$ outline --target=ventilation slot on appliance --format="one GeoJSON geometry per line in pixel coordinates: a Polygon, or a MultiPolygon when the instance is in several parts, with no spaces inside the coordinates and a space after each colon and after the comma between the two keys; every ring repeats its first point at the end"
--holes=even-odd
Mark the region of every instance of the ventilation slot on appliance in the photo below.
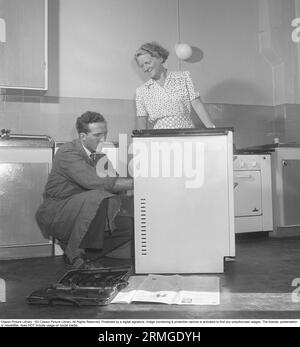
{"type": "Polygon", "coordinates": [[[146,200],[145,198],[141,198],[140,201],[140,233],[141,251],[141,255],[146,256],[147,254],[147,227],[146,208],[146,200]]]}

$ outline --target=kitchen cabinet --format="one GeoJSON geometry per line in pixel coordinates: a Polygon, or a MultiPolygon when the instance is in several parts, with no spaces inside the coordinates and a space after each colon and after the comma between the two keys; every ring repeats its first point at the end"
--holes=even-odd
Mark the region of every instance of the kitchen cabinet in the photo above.
{"type": "Polygon", "coordinates": [[[0,139],[0,259],[28,258],[33,257],[48,256],[52,255],[52,244],[50,240],[44,238],[35,220],[35,214],[39,206],[42,202],[43,191],[52,165],[53,145],[53,141],[49,138],[45,136],[24,136],[20,135],[16,136],[11,135],[9,139],[0,139]]]}
{"type": "Polygon", "coordinates": [[[47,26],[47,16],[48,0],[0,0],[0,88],[10,88],[47,90],[47,26]]]}
{"type": "Polygon", "coordinates": [[[274,151],[272,155],[273,185],[274,197],[273,196],[274,212],[274,219],[275,227],[272,236],[277,237],[299,235],[300,233],[300,178],[299,174],[300,166],[300,145],[296,144],[280,144],[274,151]]]}

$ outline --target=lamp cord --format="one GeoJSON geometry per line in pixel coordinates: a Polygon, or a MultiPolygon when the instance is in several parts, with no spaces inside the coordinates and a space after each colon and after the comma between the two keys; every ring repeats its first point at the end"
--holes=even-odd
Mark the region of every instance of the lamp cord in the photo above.
{"type": "MultiPolygon", "coordinates": [[[[177,21],[178,37],[178,44],[182,43],[181,42],[180,27],[180,0],[177,0],[177,21]]],[[[178,57],[178,67],[180,71],[181,69],[181,61],[178,57]]]]}

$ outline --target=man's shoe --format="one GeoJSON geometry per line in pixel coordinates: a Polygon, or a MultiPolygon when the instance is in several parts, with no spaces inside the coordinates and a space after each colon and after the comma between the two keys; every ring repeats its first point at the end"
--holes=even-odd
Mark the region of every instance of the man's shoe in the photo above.
{"type": "Polygon", "coordinates": [[[98,261],[86,261],[78,268],[81,270],[92,270],[103,269],[106,267],[103,264],[98,261]]]}
{"type": "Polygon", "coordinates": [[[85,263],[85,261],[82,256],[79,256],[77,257],[73,260],[71,264],[72,268],[77,269],[83,268],[82,267],[85,263]]]}
{"type": "Polygon", "coordinates": [[[92,262],[100,259],[103,253],[103,249],[85,249],[85,252],[84,257],[88,262],[92,262]]]}
{"type": "Polygon", "coordinates": [[[106,267],[100,262],[99,263],[99,258],[88,259],[85,254],[81,255],[80,255],[73,259],[73,260],[71,263],[70,261],[66,255],[64,255],[64,259],[66,264],[70,265],[73,269],[89,270],[96,269],[102,269],[106,267]]]}

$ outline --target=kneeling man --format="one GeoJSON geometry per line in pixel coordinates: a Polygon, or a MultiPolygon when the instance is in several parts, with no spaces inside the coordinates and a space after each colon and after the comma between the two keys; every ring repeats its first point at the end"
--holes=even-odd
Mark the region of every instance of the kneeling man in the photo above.
{"type": "Polygon", "coordinates": [[[78,138],[61,146],[55,155],[52,169],[47,182],[43,196],[44,200],[36,214],[36,220],[45,238],[51,236],[57,239],[62,248],[69,263],[76,267],[86,267],[86,250],[102,250],[104,242],[104,231],[108,229],[114,231],[113,221],[120,209],[121,201],[119,193],[133,189],[133,178],[107,177],[99,177],[96,172],[96,165],[101,156],[95,152],[99,143],[105,141],[107,133],[107,123],[102,115],[95,112],[88,111],[77,118],[76,127],[78,134],[78,138]]]}

